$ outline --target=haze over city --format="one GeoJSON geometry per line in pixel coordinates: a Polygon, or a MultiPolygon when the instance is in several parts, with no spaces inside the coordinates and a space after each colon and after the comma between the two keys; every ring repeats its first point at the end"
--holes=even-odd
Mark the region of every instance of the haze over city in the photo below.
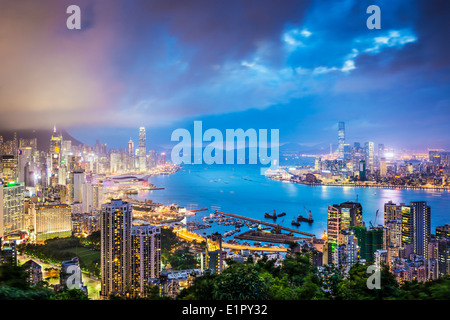
{"type": "Polygon", "coordinates": [[[346,121],[348,141],[371,141],[409,149],[450,148],[449,62],[448,57],[449,3],[445,1],[341,1],[335,2],[313,1],[256,1],[188,1],[76,1],[81,10],[81,30],[66,29],[67,7],[74,1],[2,1],[0,13],[0,70],[0,124],[3,129],[18,129],[63,128],[80,141],[93,145],[97,139],[111,147],[124,147],[131,136],[136,141],[138,127],[145,126],[148,133],[148,143],[152,145],[168,145],[172,131],[178,128],[192,129],[194,119],[202,121],[205,128],[280,129],[280,142],[310,145],[336,143],[337,121],[346,121]],[[366,9],[371,3],[381,6],[381,29],[368,30],[366,9]]]}

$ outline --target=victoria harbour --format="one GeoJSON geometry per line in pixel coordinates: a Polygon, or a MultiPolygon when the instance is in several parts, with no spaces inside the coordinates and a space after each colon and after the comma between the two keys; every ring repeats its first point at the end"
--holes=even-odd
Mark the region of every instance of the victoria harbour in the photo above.
{"type": "MultiPolygon", "coordinates": [[[[143,310],[171,319],[192,315],[219,318],[218,314],[248,317],[265,314],[271,318],[311,312],[317,317],[327,317],[322,311],[329,309],[334,317],[341,314],[367,314],[355,311],[353,301],[408,300],[450,300],[450,61],[449,56],[450,0],[389,1],[258,0],[132,0],[39,0],[0,0],[0,251],[0,300],[110,300],[108,307],[135,312],[135,305],[120,306],[120,301],[145,300],[143,310]],[[273,307],[268,304],[281,300],[294,302],[273,307]],[[302,308],[298,301],[315,301],[302,308]],[[333,302],[330,309],[320,302],[333,302]]],[[[400,313],[420,307],[393,305],[400,313]]]]}
{"type": "MultiPolygon", "coordinates": [[[[299,230],[315,234],[317,238],[321,237],[327,228],[327,219],[328,205],[338,204],[346,201],[361,202],[363,209],[363,219],[368,227],[370,222],[383,225],[384,204],[390,201],[398,204],[403,203],[407,204],[412,201],[426,201],[431,208],[431,229],[448,222],[450,194],[448,191],[372,188],[329,186],[309,186],[295,183],[272,180],[260,174],[260,167],[255,165],[187,165],[175,174],[154,176],[149,178],[149,182],[165,189],[152,191],[143,191],[138,195],[139,200],[150,200],[164,204],[173,203],[188,209],[208,208],[208,211],[197,212],[195,216],[188,217],[188,221],[201,221],[201,218],[217,210],[237,214],[255,219],[273,221],[269,219],[264,219],[264,212],[272,213],[275,209],[277,214],[285,212],[286,216],[278,218],[276,223],[291,228],[291,221],[300,214],[306,216],[305,208],[312,213],[314,220],[312,224],[302,223],[299,230]],[[376,222],[376,210],[379,210],[376,222]]],[[[211,228],[196,231],[200,233],[206,232],[208,234],[217,231],[221,233],[231,228],[221,225],[213,224],[211,228]]]]}

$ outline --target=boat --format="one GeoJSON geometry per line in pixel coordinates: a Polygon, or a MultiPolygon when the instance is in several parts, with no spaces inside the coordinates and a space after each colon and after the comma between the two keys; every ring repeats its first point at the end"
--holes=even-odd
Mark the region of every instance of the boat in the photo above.
{"type": "Polygon", "coordinates": [[[314,220],[313,221],[312,217],[306,218],[301,215],[300,214],[297,218],[297,221],[302,222],[312,223],[314,220]]]}
{"type": "MultiPolygon", "coordinates": [[[[309,210],[308,214],[308,218],[306,218],[301,215],[298,216],[297,219],[298,222],[306,222],[310,224],[311,223],[314,221],[312,217],[311,210],[309,210]]],[[[306,207],[305,210],[306,212],[306,207]]]]}
{"type": "Polygon", "coordinates": [[[277,215],[277,217],[281,217],[286,215],[286,213],[284,212],[282,213],[277,215]]]}
{"type": "Polygon", "coordinates": [[[290,223],[295,226],[300,226],[300,223],[294,220],[290,223]]]}
{"type": "Polygon", "coordinates": [[[272,215],[268,213],[265,213],[265,218],[277,219],[277,214],[276,216],[275,209],[272,215]]]}

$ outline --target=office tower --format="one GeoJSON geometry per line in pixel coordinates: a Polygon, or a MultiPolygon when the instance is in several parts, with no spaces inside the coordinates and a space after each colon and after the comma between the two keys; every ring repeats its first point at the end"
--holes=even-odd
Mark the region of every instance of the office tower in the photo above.
{"type": "Polygon", "coordinates": [[[135,168],[135,152],[134,143],[130,137],[130,139],[128,143],[128,153],[127,151],[128,159],[128,166],[127,164],[128,170],[134,170],[135,168]]]}
{"type": "Polygon", "coordinates": [[[410,202],[412,221],[413,245],[413,249],[415,254],[423,256],[424,258],[428,258],[428,243],[430,235],[430,228],[431,230],[430,219],[431,210],[425,201],[419,201],[417,202],[410,202]]]}
{"type": "Polygon", "coordinates": [[[365,160],[360,160],[359,163],[359,177],[360,181],[365,181],[366,179],[366,164],[365,160]]]}
{"type": "Polygon", "coordinates": [[[53,133],[51,137],[50,144],[49,156],[50,158],[50,185],[54,186],[58,184],[58,179],[59,169],[61,161],[62,138],[62,136],[57,134],[56,129],[57,128],[54,128],[53,133]]]}
{"type": "Polygon", "coordinates": [[[24,204],[25,188],[23,183],[16,183],[14,180],[0,185],[0,237],[3,237],[25,230],[24,221],[25,221],[24,212],[24,204]]]}
{"type": "Polygon", "coordinates": [[[393,220],[401,220],[402,218],[402,208],[404,205],[402,202],[399,206],[391,201],[388,201],[390,202],[384,204],[384,226],[386,226],[387,222],[393,220]]]}
{"type": "Polygon", "coordinates": [[[62,157],[63,159],[67,159],[72,153],[72,141],[70,140],[64,140],[62,144],[62,157]]]}
{"type": "Polygon", "coordinates": [[[115,153],[115,152],[110,154],[110,171],[111,173],[115,173],[119,171],[119,153],[115,153]]]}
{"type": "Polygon", "coordinates": [[[6,181],[16,180],[17,178],[17,161],[14,155],[2,155],[1,158],[1,162],[2,174],[1,178],[6,181]]]}
{"type": "Polygon", "coordinates": [[[65,204],[29,203],[28,212],[31,220],[29,228],[33,230],[31,236],[32,240],[40,242],[48,239],[70,237],[72,234],[72,229],[71,206],[65,204]]]}
{"type": "Polygon", "coordinates": [[[150,150],[149,153],[149,167],[151,168],[155,168],[157,166],[158,162],[157,155],[155,150],[150,150]]]}
{"type": "Polygon", "coordinates": [[[379,163],[380,173],[380,177],[386,177],[387,175],[387,169],[386,160],[383,156],[381,159],[380,157],[379,163]]]}
{"type": "Polygon", "coordinates": [[[378,156],[380,159],[385,157],[385,149],[384,144],[378,144],[378,156]]]}
{"type": "Polygon", "coordinates": [[[69,184],[69,202],[70,204],[75,203],[82,203],[83,201],[82,197],[83,193],[83,185],[85,182],[85,175],[83,171],[74,171],[70,173],[69,184]]]}
{"type": "Polygon", "coordinates": [[[140,127],[139,132],[139,171],[144,172],[147,170],[146,161],[146,132],[144,127],[140,127]]]}
{"type": "Polygon", "coordinates": [[[114,199],[107,203],[102,205],[102,211],[100,219],[101,241],[101,290],[100,297],[105,298],[112,294],[126,295],[127,292],[131,292],[131,274],[131,240],[132,218],[132,204],[118,199],[114,199]]]}
{"type": "Polygon", "coordinates": [[[96,211],[100,211],[102,205],[104,201],[104,193],[103,184],[99,183],[98,184],[94,184],[87,182],[82,185],[82,208],[84,213],[92,213],[96,211]]]}
{"type": "Polygon", "coordinates": [[[344,144],[343,149],[343,155],[344,165],[345,163],[346,162],[347,162],[351,160],[351,148],[349,144],[344,144]]]}
{"type": "Polygon", "coordinates": [[[345,123],[343,122],[338,122],[338,159],[340,160],[344,160],[344,153],[345,135],[345,123]]]}
{"type": "Polygon", "coordinates": [[[150,280],[159,278],[161,266],[161,228],[149,225],[140,225],[138,226],[133,226],[131,230],[131,248],[132,252],[131,255],[132,291],[134,296],[145,297],[150,284],[150,280]]]}
{"type": "Polygon", "coordinates": [[[316,156],[315,161],[315,171],[320,171],[321,169],[321,158],[320,156],[316,156]]]}
{"type": "Polygon", "coordinates": [[[372,142],[366,142],[365,145],[365,150],[367,168],[371,171],[369,172],[373,173],[374,171],[374,143],[372,142]]]}
{"type": "Polygon", "coordinates": [[[134,143],[130,137],[130,139],[128,143],[128,154],[130,157],[134,157],[134,143]]]}

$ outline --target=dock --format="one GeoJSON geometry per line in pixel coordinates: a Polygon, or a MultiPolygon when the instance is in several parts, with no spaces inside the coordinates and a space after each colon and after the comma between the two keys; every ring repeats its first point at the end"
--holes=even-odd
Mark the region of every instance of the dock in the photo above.
{"type": "Polygon", "coordinates": [[[277,243],[288,244],[297,241],[305,240],[306,241],[311,241],[311,238],[305,238],[290,236],[287,234],[275,234],[268,232],[257,231],[253,230],[250,230],[243,233],[234,236],[235,239],[244,240],[248,240],[262,242],[277,243]]]}
{"type": "Polygon", "coordinates": [[[266,225],[275,228],[279,228],[286,231],[299,234],[306,236],[313,237],[315,237],[315,235],[310,233],[305,232],[290,228],[287,228],[277,224],[263,221],[234,214],[222,212],[222,211],[215,210],[215,213],[221,214],[233,217],[235,218],[249,221],[263,225],[266,225]]]}

